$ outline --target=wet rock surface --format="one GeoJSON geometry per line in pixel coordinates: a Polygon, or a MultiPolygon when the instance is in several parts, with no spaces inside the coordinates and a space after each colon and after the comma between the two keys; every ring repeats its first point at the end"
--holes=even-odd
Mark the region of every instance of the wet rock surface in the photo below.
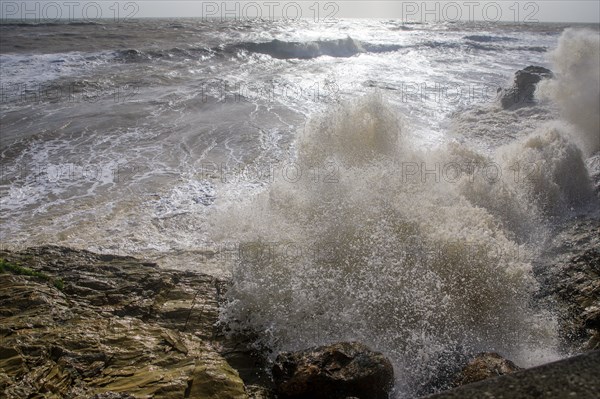
{"type": "Polygon", "coordinates": [[[416,397],[422,397],[449,390],[460,386],[511,373],[522,369],[509,360],[494,352],[471,352],[463,347],[456,346],[429,358],[428,367],[435,371],[432,378],[428,380],[423,380],[415,393],[416,397]]]}
{"type": "Polygon", "coordinates": [[[426,397],[430,399],[479,399],[483,398],[494,399],[535,399],[539,398],[550,399],[576,398],[581,399],[596,399],[600,390],[600,378],[598,378],[598,370],[600,370],[600,351],[593,351],[578,356],[552,363],[462,386],[452,390],[426,397]]]}
{"type": "Polygon", "coordinates": [[[280,398],[344,399],[350,397],[365,399],[387,399],[394,380],[392,364],[380,353],[374,352],[364,345],[354,342],[345,342],[327,346],[317,347],[301,351],[284,353],[279,354],[273,367],[273,375],[276,387],[276,391],[280,398]]]}
{"type": "Polygon", "coordinates": [[[461,371],[456,377],[454,381],[454,386],[460,386],[484,380],[502,375],[510,374],[521,370],[523,370],[512,362],[493,352],[489,352],[485,353],[481,353],[474,357],[461,371]]]}
{"type": "Polygon", "coordinates": [[[0,275],[0,391],[5,398],[43,397],[48,398],[86,398],[109,399],[139,397],[170,398],[248,398],[241,378],[220,353],[225,349],[219,340],[215,324],[218,313],[218,299],[224,283],[203,274],[160,269],[156,264],[142,262],[133,258],[102,255],[56,247],[42,247],[15,253],[0,250],[5,272],[0,275]]]}
{"type": "Polygon", "coordinates": [[[600,349],[600,220],[593,218],[580,218],[555,237],[555,251],[547,256],[546,261],[535,266],[534,270],[542,288],[540,295],[542,301],[550,302],[558,317],[560,337],[567,351],[580,351],[600,349]]]}
{"type": "Polygon", "coordinates": [[[565,340],[579,343],[583,350],[600,349],[600,248],[593,248],[571,258],[569,262],[563,265],[555,277],[557,283],[552,290],[553,295],[566,304],[560,313],[561,321],[561,332],[565,340]]]}
{"type": "Polygon", "coordinates": [[[543,79],[553,78],[553,73],[548,69],[537,66],[529,66],[516,72],[514,82],[512,87],[507,89],[503,89],[501,93],[501,104],[504,109],[511,109],[518,108],[522,106],[530,105],[535,103],[534,95],[537,84],[543,79]]]}

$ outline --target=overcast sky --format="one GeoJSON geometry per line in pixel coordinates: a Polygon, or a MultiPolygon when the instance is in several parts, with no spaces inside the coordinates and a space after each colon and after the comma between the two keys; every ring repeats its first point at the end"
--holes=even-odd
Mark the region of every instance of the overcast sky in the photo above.
{"type": "Polygon", "coordinates": [[[529,23],[542,22],[600,22],[600,0],[558,0],[522,1],[512,0],[480,1],[468,0],[446,1],[360,1],[356,0],[334,1],[297,0],[293,1],[266,0],[248,1],[153,0],[133,1],[97,0],[93,1],[55,0],[37,0],[14,1],[0,0],[0,19],[33,19],[44,20],[84,18],[90,19],[105,18],[151,17],[191,17],[253,19],[259,17],[265,19],[285,17],[290,19],[303,18],[315,19],[321,21],[333,18],[379,18],[400,19],[406,21],[474,21],[509,21],[529,23]]]}

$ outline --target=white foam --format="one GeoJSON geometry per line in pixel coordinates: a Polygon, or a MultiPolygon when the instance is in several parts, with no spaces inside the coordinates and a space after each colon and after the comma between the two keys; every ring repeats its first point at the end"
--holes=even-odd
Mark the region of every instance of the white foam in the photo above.
{"type": "Polygon", "coordinates": [[[600,86],[600,34],[591,30],[571,29],[566,29],[560,38],[557,48],[551,54],[556,79],[542,81],[539,86],[539,92],[542,97],[549,98],[557,103],[561,109],[562,116],[576,127],[573,136],[585,155],[589,155],[600,149],[600,86]]]}
{"type": "MultiPolygon", "coordinates": [[[[265,192],[251,199],[241,209],[239,202],[216,218],[213,236],[237,240],[241,246],[241,258],[233,271],[234,286],[228,291],[228,301],[220,317],[235,330],[255,329],[263,339],[263,343],[276,350],[292,350],[339,340],[359,340],[386,354],[393,360],[400,392],[404,395],[416,394],[420,384],[434,378],[441,363],[434,361],[441,353],[459,348],[465,351],[495,350],[509,357],[529,358],[532,363],[544,361],[538,355],[550,356],[554,345],[553,318],[528,306],[537,286],[528,261],[532,255],[527,247],[519,244],[519,231],[505,230],[503,216],[480,206],[471,197],[491,198],[496,186],[481,184],[467,196],[464,190],[470,176],[459,179],[407,174],[407,167],[426,164],[426,171],[448,162],[489,161],[483,156],[460,148],[423,151],[416,149],[404,123],[378,94],[344,105],[313,121],[299,139],[297,164],[312,169],[334,164],[337,179],[328,181],[322,179],[278,180],[265,192]],[[545,322],[530,323],[534,318],[545,322]]],[[[518,199],[530,200],[526,189],[518,199]]],[[[537,203],[531,199],[530,207],[538,209],[537,203]]],[[[529,223],[538,223],[534,218],[528,217],[529,223]]]]}

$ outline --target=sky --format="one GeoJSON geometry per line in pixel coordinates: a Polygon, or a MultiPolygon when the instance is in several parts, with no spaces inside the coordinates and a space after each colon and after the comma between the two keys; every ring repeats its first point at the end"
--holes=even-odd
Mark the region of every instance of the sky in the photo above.
{"type": "Polygon", "coordinates": [[[18,1],[0,0],[0,19],[26,19],[47,22],[58,19],[78,19],[82,18],[92,20],[102,18],[125,20],[129,18],[150,17],[198,17],[202,18],[271,19],[284,17],[290,19],[307,18],[319,21],[326,21],[335,18],[374,18],[399,19],[407,22],[444,21],[506,21],[524,23],[547,22],[573,22],[600,23],[600,0],[540,0],[536,1],[516,0],[504,0],[410,1],[369,1],[349,0],[335,1],[297,0],[293,1],[281,0],[234,1],[228,0],[207,1],[197,0],[96,0],[92,1],[56,0],[24,0],[18,1]]]}

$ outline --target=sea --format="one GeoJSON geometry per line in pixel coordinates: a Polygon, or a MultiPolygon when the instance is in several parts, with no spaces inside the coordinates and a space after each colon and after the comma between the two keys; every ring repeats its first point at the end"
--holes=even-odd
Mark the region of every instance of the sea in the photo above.
{"type": "Polygon", "coordinates": [[[180,18],[51,22],[6,21],[0,25],[1,134],[0,241],[8,250],[40,245],[58,245],[152,260],[167,268],[197,271],[232,280],[219,319],[233,332],[256,332],[256,345],[275,353],[341,341],[360,341],[391,358],[396,374],[395,396],[402,398],[433,392],[441,372],[467,354],[494,350],[525,368],[568,355],[558,341],[555,310],[534,300],[541,286],[532,270],[552,248],[553,239],[564,226],[581,217],[598,219],[600,59],[599,25],[469,22],[410,23],[392,19],[280,20],[233,20],[180,18]],[[500,99],[513,84],[516,72],[530,66],[548,67],[555,76],[538,83],[534,98],[521,98],[513,107],[503,108],[500,99]]]}

